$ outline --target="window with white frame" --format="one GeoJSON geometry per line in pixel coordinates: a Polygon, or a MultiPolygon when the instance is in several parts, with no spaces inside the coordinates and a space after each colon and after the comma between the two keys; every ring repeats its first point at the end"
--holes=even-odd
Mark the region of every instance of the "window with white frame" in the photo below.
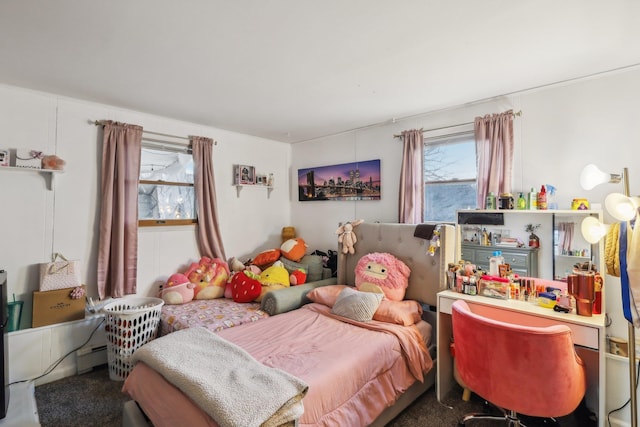
{"type": "Polygon", "coordinates": [[[139,226],[178,225],[189,225],[197,222],[195,208],[196,204],[194,186],[194,167],[192,153],[187,149],[145,146],[144,141],[141,153],[141,162],[140,177],[138,189],[138,208],[139,226]]]}
{"type": "Polygon", "coordinates": [[[425,137],[424,148],[424,159],[425,201],[424,222],[456,222],[456,211],[462,209],[473,209],[477,207],[477,167],[475,141],[473,131],[433,137],[425,137]]]}

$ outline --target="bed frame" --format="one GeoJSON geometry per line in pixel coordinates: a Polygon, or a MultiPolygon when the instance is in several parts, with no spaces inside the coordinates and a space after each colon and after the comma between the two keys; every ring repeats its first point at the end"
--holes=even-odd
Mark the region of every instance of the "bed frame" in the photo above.
{"type": "MultiPolygon", "coordinates": [[[[451,225],[439,225],[440,245],[434,256],[428,254],[430,240],[413,236],[417,225],[389,223],[362,223],[354,229],[357,240],[354,254],[338,254],[338,284],[355,285],[355,267],[360,257],[373,252],[388,252],[405,262],[411,270],[408,287],[405,298],[416,300],[423,304],[425,311],[424,319],[433,325],[434,336],[433,343],[437,342],[434,311],[437,301],[437,292],[446,289],[446,273],[448,263],[454,262],[455,244],[455,228],[451,225]]],[[[424,383],[416,382],[399,398],[395,404],[384,411],[371,426],[382,427],[393,419],[416,399],[435,384],[437,359],[433,350],[434,366],[425,377],[424,383]]],[[[146,427],[151,426],[133,400],[125,403],[123,410],[123,427],[146,427]]]]}

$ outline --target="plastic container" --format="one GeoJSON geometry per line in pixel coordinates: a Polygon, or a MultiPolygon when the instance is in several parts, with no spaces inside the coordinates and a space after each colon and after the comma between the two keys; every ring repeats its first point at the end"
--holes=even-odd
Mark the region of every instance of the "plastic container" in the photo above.
{"type": "Polygon", "coordinates": [[[124,381],[133,368],[131,357],[136,350],[156,337],[159,327],[161,307],[164,303],[163,299],[148,297],[124,297],[106,305],[103,309],[105,313],[106,324],[105,329],[107,341],[107,355],[110,380],[124,381]]]}
{"type": "Polygon", "coordinates": [[[496,209],[496,197],[494,193],[492,192],[489,193],[486,198],[485,209],[489,210],[490,209],[496,209]]]}
{"type": "Polygon", "coordinates": [[[501,265],[505,263],[505,261],[501,251],[494,251],[493,255],[490,259],[489,264],[489,274],[492,276],[499,276],[499,265],[501,265]]]}

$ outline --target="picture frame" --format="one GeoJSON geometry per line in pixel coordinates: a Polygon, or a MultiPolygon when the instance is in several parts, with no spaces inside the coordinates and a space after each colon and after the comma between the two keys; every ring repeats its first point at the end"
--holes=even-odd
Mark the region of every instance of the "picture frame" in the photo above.
{"type": "Polygon", "coordinates": [[[235,177],[235,185],[255,185],[256,181],[255,167],[248,165],[236,165],[234,173],[235,177]]]}
{"type": "Polygon", "coordinates": [[[340,201],[364,201],[381,199],[381,176],[380,159],[371,160],[302,169],[298,169],[298,201],[321,201],[325,200],[340,201]]]}

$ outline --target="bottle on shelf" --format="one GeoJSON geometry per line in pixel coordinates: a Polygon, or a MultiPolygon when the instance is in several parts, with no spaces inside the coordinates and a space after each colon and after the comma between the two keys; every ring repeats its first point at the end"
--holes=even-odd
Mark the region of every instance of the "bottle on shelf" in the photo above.
{"type": "Polygon", "coordinates": [[[489,274],[492,276],[499,276],[499,266],[505,263],[504,258],[501,251],[494,251],[493,255],[490,259],[489,266],[489,274]]]}
{"type": "Polygon", "coordinates": [[[547,208],[547,200],[546,189],[544,185],[542,185],[540,191],[537,195],[537,209],[540,210],[546,210],[547,208]]]}
{"type": "Polygon", "coordinates": [[[520,210],[525,210],[527,207],[527,202],[522,192],[520,192],[519,195],[517,203],[517,209],[520,210]]]}
{"type": "Polygon", "coordinates": [[[487,196],[486,198],[485,209],[489,210],[490,209],[496,209],[496,197],[494,193],[492,192],[490,192],[487,196]]]}
{"type": "Polygon", "coordinates": [[[537,208],[537,193],[532,186],[530,193],[529,191],[528,204],[529,211],[530,210],[536,210],[537,208]]]}

